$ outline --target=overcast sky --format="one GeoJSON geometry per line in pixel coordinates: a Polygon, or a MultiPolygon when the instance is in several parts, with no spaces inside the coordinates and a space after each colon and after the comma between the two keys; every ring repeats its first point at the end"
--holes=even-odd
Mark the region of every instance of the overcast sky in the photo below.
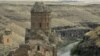
{"type": "MultiPolygon", "coordinates": [[[[0,0],[1,1],[63,1],[61,0],[0,0]]],[[[100,2],[100,0],[63,0],[66,1],[80,1],[91,2],[100,2]]]]}

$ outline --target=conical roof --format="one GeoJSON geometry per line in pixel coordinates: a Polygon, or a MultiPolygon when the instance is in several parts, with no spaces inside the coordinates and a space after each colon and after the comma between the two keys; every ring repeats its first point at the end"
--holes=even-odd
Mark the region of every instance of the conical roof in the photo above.
{"type": "Polygon", "coordinates": [[[47,6],[42,2],[36,2],[33,6],[33,7],[31,11],[32,12],[51,12],[50,8],[47,6]]]}

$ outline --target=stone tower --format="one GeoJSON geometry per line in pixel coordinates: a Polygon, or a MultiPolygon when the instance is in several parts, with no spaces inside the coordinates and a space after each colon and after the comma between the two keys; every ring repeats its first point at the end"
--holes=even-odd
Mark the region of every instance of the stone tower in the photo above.
{"type": "MultiPolygon", "coordinates": [[[[35,38],[37,31],[39,33],[41,30],[41,33],[46,33],[48,36],[48,34],[50,31],[51,27],[50,26],[51,20],[50,16],[51,12],[50,8],[43,3],[41,2],[36,2],[33,6],[31,12],[31,29],[27,29],[26,31],[26,35],[25,42],[29,41],[29,39],[31,39],[35,38]],[[35,36],[32,36],[33,35],[35,36]],[[31,37],[30,38],[30,36],[31,36],[31,37]]],[[[37,36],[36,38],[38,38],[37,36]]]]}

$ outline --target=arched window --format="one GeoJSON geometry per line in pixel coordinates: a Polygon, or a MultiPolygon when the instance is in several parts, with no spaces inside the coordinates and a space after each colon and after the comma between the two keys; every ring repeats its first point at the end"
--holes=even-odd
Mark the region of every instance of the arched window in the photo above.
{"type": "Polygon", "coordinates": [[[49,23],[47,23],[47,27],[49,27],[49,23]]]}
{"type": "Polygon", "coordinates": [[[42,26],[42,24],[40,22],[39,25],[40,29],[42,26]]]}
{"type": "Polygon", "coordinates": [[[7,39],[7,43],[9,43],[9,39],[7,39]]]}
{"type": "Polygon", "coordinates": [[[38,44],[37,49],[37,51],[40,51],[40,46],[38,44]]]}

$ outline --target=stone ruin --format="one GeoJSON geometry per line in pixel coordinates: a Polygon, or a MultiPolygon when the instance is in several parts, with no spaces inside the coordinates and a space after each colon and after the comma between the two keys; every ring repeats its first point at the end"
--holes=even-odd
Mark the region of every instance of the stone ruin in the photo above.
{"type": "Polygon", "coordinates": [[[50,8],[43,3],[41,2],[36,2],[33,7],[31,11],[31,29],[26,29],[25,44],[19,46],[19,48],[14,51],[12,51],[7,55],[10,56],[57,56],[57,45],[59,42],[60,38],[57,37],[57,33],[56,35],[54,31],[53,33],[51,30],[50,22],[51,24],[51,19],[50,15],[51,11],[50,8]]]}
{"type": "Polygon", "coordinates": [[[10,29],[4,29],[0,30],[0,44],[2,44],[6,46],[12,46],[12,34],[10,29]]]}

